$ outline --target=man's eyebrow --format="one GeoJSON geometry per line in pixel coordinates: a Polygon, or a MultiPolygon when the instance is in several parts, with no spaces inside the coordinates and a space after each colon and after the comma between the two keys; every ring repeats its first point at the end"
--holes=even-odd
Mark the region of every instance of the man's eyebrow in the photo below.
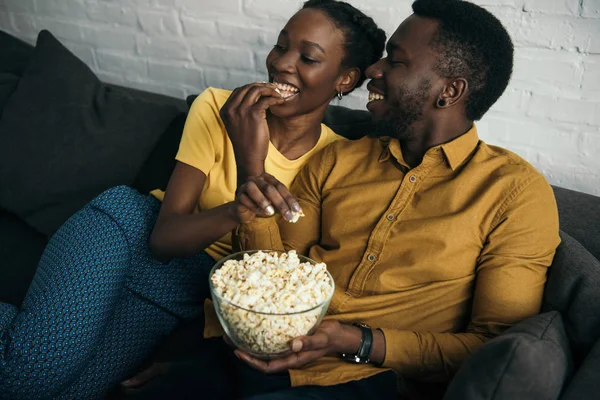
{"type": "Polygon", "coordinates": [[[402,47],[396,43],[392,42],[388,42],[386,46],[386,51],[388,54],[394,52],[394,51],[398,51],[408,54],[406,50],[402,47]]]}

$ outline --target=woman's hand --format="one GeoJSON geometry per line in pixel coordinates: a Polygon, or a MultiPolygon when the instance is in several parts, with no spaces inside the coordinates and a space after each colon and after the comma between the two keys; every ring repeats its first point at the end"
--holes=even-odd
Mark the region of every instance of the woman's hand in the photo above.
{"type": "Polygon", "coordinates": [[[264,170],[264,162],[267,156],[270,137],[266,115],[266,111],[270,106],[284,103],[285,99],[276,91],[276,85],[269,83],[253,83],[235,89],[220,111],[220,115],[223,121],[229,137],[233,145],[238,169],[238,182],[244,182],[248,176],[260,175],[264,170]]]}
{"type": "Polygon", "coordinates": [[[248,223],[257,216],[264,217],[268,217],[274,215],[277,211],[286,221],[291,221],[294,217],[294,213],[302,213],[302,210],[298,202],[290,192],[286,186],[270,174],[264,173],[262,175],[254,177],[250,177],[237,189],[235,202],[238,220],[240,224],[248,223]]]}
{"type": "Polygon", "coordinates": [[[239,350],[234,350],[237,357],[252,367],[266,374],[272,373],[276,373],[290,369],[297,369],[326,355],[335,355],[340,353],[339,343],[343,343],[344,337],[344,332],[343,325],[337,321],[333,320],[327,320],[322,322],[319,327],[313,335],[294,338],[291,345],[293,353],[285,358],[267,361],[257,359],[239,350]]]}

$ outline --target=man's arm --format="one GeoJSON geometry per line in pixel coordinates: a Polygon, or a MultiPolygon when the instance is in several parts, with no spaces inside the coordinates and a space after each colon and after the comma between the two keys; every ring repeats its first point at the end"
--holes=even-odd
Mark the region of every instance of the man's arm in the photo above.
{"type": "MultiPolygon", "coordinates": [[[[300,254],[308,256],[308,252],[311,246],[318,243],[320,236],[321,210],[321,189],[324,166],[331,166],[331,153],[328,147],[319,153],[313,156],[301,170],[294,181],[290,189],[291,194],[297,201],[301,208],[304,215],[295,223],[288,222],[278,214],[270,218],[256,218],[249,222],[240,225],[234,239],[239,241],[239,246],[244,250],[256,249],[287,250],[295,250],[300,254]]],[[[265,185],[261,189],[264,196],[270,199],[275,209],[280,209],[275,198],[281,195],[282,188],[276,191],[280,194],[275,195],[275,187],[269,188],[265,185]]]]}
{"type": "Polygon", "coordinates": [[[386,353],[383,366],[392,368],[400,374],[423,380],[447,380],[454,374],[464,360],[478,347],[489,339],[501,333],[509,327],[540,312],[547,269],[551,264],[556,248],[560,242],[557,209],[552,189],[541,176],[508,195],[496,218],[493,230],[489,234],[478,260],[471,319],[465,333],[442,333],[403,331],[383,329],[386,341],[386,353]]]}

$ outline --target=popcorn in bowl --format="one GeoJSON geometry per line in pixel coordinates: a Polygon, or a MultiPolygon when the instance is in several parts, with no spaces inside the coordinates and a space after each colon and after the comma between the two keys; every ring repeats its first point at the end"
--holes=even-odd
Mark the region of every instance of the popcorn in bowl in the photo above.
{"type": "Polygon", "coordinates": [[[239,348],[258,358],[269,359],[280,357],[290,353],[290,341],[296,337],[310,334],[316,330],[326,312],[333,293],[334,286],[333,279],[326,269],[326,265],[298,255],[295,251],[281,252],[259,250],[236,253],[220,261],[213,268],[210,275],[211,291],[216,312],[226,333],[239,348]]]}

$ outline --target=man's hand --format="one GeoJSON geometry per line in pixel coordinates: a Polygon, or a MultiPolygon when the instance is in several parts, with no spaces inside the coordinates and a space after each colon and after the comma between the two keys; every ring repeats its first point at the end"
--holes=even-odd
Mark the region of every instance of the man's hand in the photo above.
{"type": "Polygon", "coordinates": [[[294,217],[294,213],[301,213],[302,210],[298,202],[290,192],[286,186],[270,174],[264,173],[262,175],[248,178],[246,182],[239,187],[236,193],[236,197],[235,204],[237,208],[233,211],[237,213],[238,220],[241,224],[250,222],[255,216],[266,217],[273,216],[276,212],[282,215],[287,221],[291,221],[294,217]]]}
{"type": "Polygon", "coordinates": [[[257,359],[239,350],[234,350],[237,357],[252,367],[266,374],[276,373],[290,369],[297,369],[326,355],[334,355],[340,353],[339,344],[343,343],[343,338],[344,332],[342,324],[334,320],[327,320],[322,322],[318,329],[313,335],[307,336],[303,336],[293,339],[291,345],[293,353],[285,358],[267,361],[257,359]]]}

